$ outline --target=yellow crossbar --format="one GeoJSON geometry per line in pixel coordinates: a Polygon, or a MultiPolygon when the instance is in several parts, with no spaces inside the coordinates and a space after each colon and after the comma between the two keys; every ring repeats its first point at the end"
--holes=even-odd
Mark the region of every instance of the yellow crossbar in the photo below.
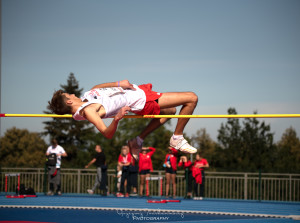
{"type": "MultiPolygon", "coordinates": [[[[300,118],[300,114],[241,114],[239,115],[127,115],[123,118],[300,118]]],[[[46,114],[0,114],[0,117],[31,117],[52,118],[72,118],[72,115],[66,115],[46,114]]]]}

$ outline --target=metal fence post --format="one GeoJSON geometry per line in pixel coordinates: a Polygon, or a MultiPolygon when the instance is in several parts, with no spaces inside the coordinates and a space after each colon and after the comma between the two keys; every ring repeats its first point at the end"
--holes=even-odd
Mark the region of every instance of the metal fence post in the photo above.
{"type": "Polygon", "coordinates": [[[40,191],[40,176],[41,172],[40,174],[40,169],[38,169],[38,181],[37,179],[38,183],[36,190],[35,188],[36,192],[38,192],[40,191]]]}
{"type": "Polygon", "coordinates": [[[44,168],[44,174],[43,189],[43,193],[46,195],[47,194],[48,180],[47,166],[45,163],[44,168]]]}
{"type": "Polygon", "coordinates": [[[289,178],[289,201],[292,201],[292,176],[290,173],[289,178]]]}
{"type": "Polygon", "coordinates": [[[259,186],[258,191],[258,196],[260,202],[261,200],[261,185],[262,187],[261,182],[261,168],[259,168],[259,177],[258,188],[259,186]]]}
{"type": "Polygon", "coordinates": [[[80,184],[81,186],[80,181],[81,171],[82,170],[78,169],[77,174],[78,174],[77,187],[77,193],[80,193],[80,184]]]}
{"type": "Polygon", "coordinates": [[[159,182],[160,186],[160,196],[162,197],[164,193],[164,190],[163,192],[165,185],[164,187],[165,183],[165,172],[163,171],[159,171],[159,177],[161,177],[160,184],[159,182]]]}
{"type": "Polygon", "coordinates": [[[247,194],[248,186],[247,188],[248,182],[247,184],[248,179],[246,178],[248,178],[248,174],[246,172],[244,175],[244,200],[247,200],[247,194]]]}

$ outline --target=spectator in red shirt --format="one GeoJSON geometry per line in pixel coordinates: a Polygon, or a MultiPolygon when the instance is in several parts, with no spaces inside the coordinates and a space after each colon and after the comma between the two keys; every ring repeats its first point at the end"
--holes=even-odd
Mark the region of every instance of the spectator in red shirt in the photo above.
{"type": "Polygon", "coordinates": [[[178,151],[172,147],[169,147],[169,152],[166,156],[164,164],[164,166],[166,169],[166,198],[170,197],[169,196],[170,181],[172,181],[173,189],[173,198],[176,198],[176,179],[177,163],[177,159],[178,151]]]}
{"type": "Polygon", "coordinates": [[[146,179],[146,178],[150,177],[150,172],[154,171],[153,170],[152,162],[151,157],[154,153],[155,152],[155,148],[151,147],[143,147],[140,154],[139,155],[139,165],[140,183],[140,192],[139,190],[140,196],[143,196],[143,191],[146,179]]]}
{"type": "Polygon", "coordinates": [[[187,156],[182,156],[181,155],[180,160],[178,164],[178,167],[180,167],[184,168],[187,172],[185,176],[188,183],[187,188],[188,189],[187,194],[187,198],[191,198],[192,196],[192,187],[194,178],[193,177],[192,173],[193,167],[193,163],[189,160],[188,160],[187,156]]]}
{"type": "Polygon", "coordinates": [[[193,176],[195,180],[194,183],[194,190],[195,194],[194,199],[197,200],[202,200],[204,196],[205,177],[205,174],[204,169],[208,168],[209,166],[207,160],[201,157],[200,153],[197,153],[196,156],[196,160],[194,163],[192,173],[193,171],[193,176]],[[200,184],[200,197],[198,197],[198,184],[200,184]]]}
{"type": "Polygon", "coordinates": [[[126,192],[125,197],[128,197],[129,195],[131,184],[130,186],[129,179],[129,166],[131,162],[132,157],[130,153],[129,152],[129,147],[127,146],[123,146],[121,150],[121,154],[119,155],[118,164],[122,169],[122,174],[121,181],[120,192],[118,195],[118,197],[124,197],[124,184],[126,179],[127,181],[127,188],[126,192]]]}

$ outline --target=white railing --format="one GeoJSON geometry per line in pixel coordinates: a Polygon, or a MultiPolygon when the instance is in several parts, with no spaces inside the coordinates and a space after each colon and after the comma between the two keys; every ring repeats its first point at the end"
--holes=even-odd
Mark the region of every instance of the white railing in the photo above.
{"type": "MultiPolygon", "coordinates": [[[[233,199],[256,200],[292,201],[300,201],[300,174],[288,174],[262,173],[260,176],[258,173],[214,172],[206,172],[205,189],[205,197],[212,198],[233,199]]],[[[96,169],[61,169],[61,188],[63,193],[77,193],[79,194],[86,193],[86,190],[92,187],[95,181],[96,173],[96,169]]],[[[27,187],[32,187],[38,193],[42,193],[48,191],[47,176],[43,168],[1,168],[0,192],[5,193],[5,174],[10,173],[20,173],[20,182],[27,187]]],[[[152,176],[163,177],[162,188],[160,180],[155,180],[149,181],[149,194],[152,196],[160,196],[161,192],[165,194],[165,171],[153,171],[152,176]]],[[[187,185],[184,171],[178,171],[176,176],[177,186],[177,196],[183,198],[186,194],[187,185]]],[[[115,193],[116,189],[116,170],[108,169],[108,185],[110,193],[115,193]]],[[[11,193],[16,191],[17,177],[7,177],[7,191],[11,193]]],[[[170,194],[172,194],[172,187],[170,187],[170,194]]]]}

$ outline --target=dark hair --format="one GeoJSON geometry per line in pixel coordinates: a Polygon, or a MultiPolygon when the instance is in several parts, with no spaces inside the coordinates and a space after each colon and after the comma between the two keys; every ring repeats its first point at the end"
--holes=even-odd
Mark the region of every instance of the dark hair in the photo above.
{"type": "Polygon", "coordinates": [[[65,93],[61,90],[57,90],[59,91],[54,92],[53,96],[51,100],[52,101],[48,101],[48,108],[54,113],[59,115],[70,114],[71,114],[71,107],[66,104],[66,100],[68,100],[68,98],[64,95],[62,94],[65,93]]]}
{"type": "Polygon", "coordinates": [[[56,139],[52,139],[51,142],[52,145],[57,145],[58,144],[56,139]]]}

